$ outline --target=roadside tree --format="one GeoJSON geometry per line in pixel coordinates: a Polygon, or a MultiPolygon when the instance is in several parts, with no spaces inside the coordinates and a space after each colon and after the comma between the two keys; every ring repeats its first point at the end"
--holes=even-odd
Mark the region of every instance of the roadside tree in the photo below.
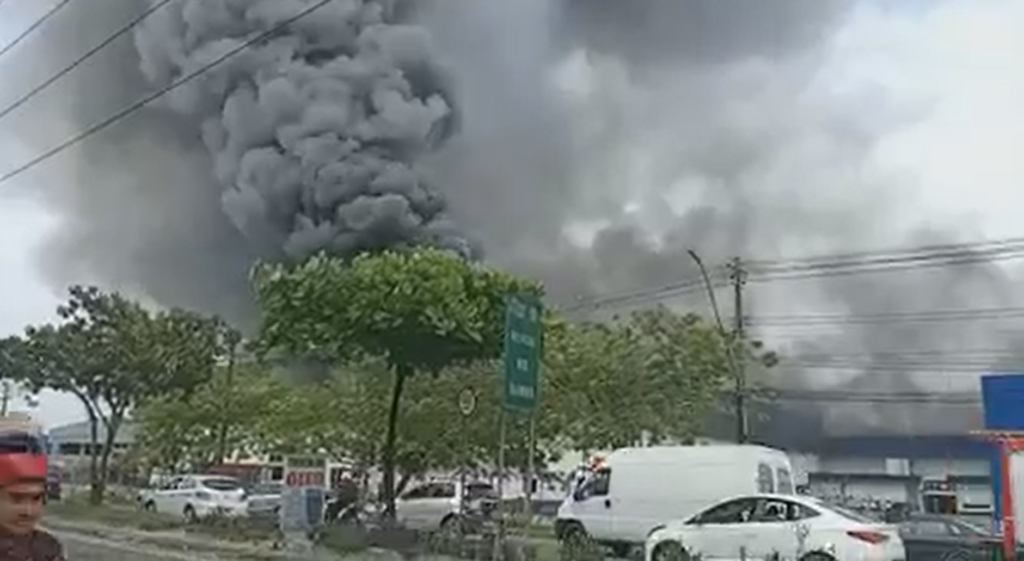
{"type": "Polygon", "coordinates": [[[151,314],[139,304],[116,293],[106,293],[94,287],[75,286],[70,289],[68,301],[59,307],[60,323],[27,327],[16,356],[19,363],[14,370],[33,391],[49,389],[71,393],[79,399],[89,418],[91,436],[90,457],[91,500],[96,503],[102,502],[111,453],[129,411],[147,398],[175,391],[189,392],[209,378],[218,357],[217,321],[181,310],[151,314]],[[100,426],[105,437],[100,439],[100,426]]]}
{"type": "Polygon", "coordinates": [[[539,285],[432,248],[361,255],[350,261],[320,255],[294,267],[264,266],[257,270],[254,285],[262,314],[261,337],[265,350],[279,349],[292,354],[325,357],[340,365],[360,359],[377,358],[387,365],[391,377],[381,461],[384,481],[383,497],[388,515],[394,516],[395,474],[399,416],[406,384],[418,373],[437,374],[446,368],[499,357],[502,348],[505,296],[515,293],[541,294],[539,285]]]}
{"type": "Polygon", "coordinates": [[[287,399],[286,388],[267,371],[255,365],[246,364],[229,369],[228,365],[218,367],[210,380],[191,391],[179,390],[157,395],[146,399],[131,413],[136,426],[135,454],[137,459],[149,468],[201,470],[224,462],[227,456],[236,453],[243,455],[257,454],[266,451],[267,444],[260,439],[256,427],[277,409],[277,402],[287,399]]]}

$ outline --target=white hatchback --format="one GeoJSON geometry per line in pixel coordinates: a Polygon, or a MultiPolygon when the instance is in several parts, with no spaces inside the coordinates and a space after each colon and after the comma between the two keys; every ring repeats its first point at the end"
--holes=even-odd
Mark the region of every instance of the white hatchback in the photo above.
{"type": "Polygon", "coordinates": [[[735,497],[716,504],[688,520],[675,522],[654,528],[645,542],[645,561],[682,561],[699,558],[703,561],[770,561],[776,559],[808,561],[901,561],[905,559],[905,550],[896,528],[869,519],[858,514],[807,496],[761,494],[735,497]]]}
{"type": "Polygon", "coordinates": [[[216,515],[232,517],[248,515],[245,489],[238,479],[216,475],[185,475],[172,478],[164,485],[157,489],[142,493],[139,498],[142,507],[147,510],[182,516],[190,520],[216,515]]]}

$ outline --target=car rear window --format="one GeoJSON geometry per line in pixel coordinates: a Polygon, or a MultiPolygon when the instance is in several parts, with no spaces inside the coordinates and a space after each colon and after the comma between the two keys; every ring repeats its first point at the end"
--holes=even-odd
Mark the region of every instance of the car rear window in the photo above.
{"type": "Polygon", "coordinates": [[[232,491],[241,489],[242,487],[241,483],[237,480],[228,478],[212,478],[210,479],[206,479],[201,481],[202,486],[215,491],[232,491]]]}
{"type": "Polygon", "coordinates": [[[250,493],[254,495],[268,495],[281,494],[283,490],[283,486],[280,484],[259,484],[252,487],[250,493]]]}

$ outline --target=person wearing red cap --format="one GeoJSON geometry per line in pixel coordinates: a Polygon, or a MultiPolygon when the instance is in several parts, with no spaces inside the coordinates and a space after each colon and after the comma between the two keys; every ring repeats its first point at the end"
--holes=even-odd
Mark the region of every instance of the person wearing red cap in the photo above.
{"type": "Polygon", "coordinates": [[[37,528],[43,512],[47,471],[47,459],[39,438],[27,432],[5,432],[0,435],[0,561],[65,561],[63,549],[59,541],[52,535],[37,528]]]}

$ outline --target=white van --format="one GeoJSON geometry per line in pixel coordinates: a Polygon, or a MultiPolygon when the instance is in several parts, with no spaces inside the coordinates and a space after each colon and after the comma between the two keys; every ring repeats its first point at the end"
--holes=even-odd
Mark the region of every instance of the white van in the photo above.
{"type": "Polygon", "coordinates": [[[652,529],[667,522],[687,518],[718,501],[741,494],[766,493],[795,494],[791,461],[783,451],[756,445],[724,445],[667,446],[619,449],[611,453],[578,484],[571,491],[559,508],[554,530],[561,542],[586,536],[623,557],[632,547],[642,544],[652,529]]]}

